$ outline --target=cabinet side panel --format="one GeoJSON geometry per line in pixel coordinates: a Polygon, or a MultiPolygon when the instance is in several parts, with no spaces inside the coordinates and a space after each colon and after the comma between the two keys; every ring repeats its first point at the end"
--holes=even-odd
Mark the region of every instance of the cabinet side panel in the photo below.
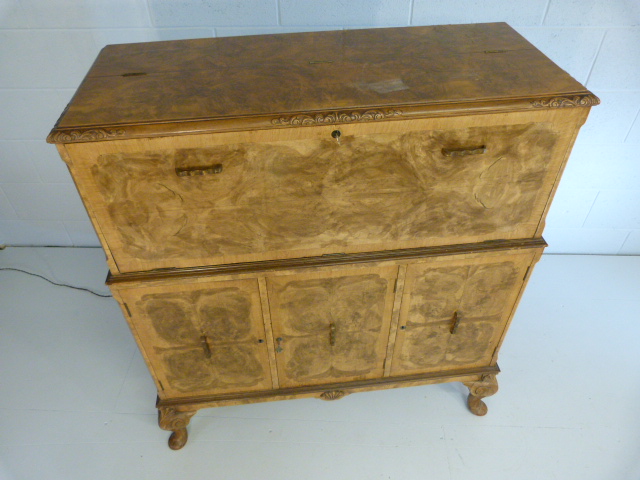
{"type": "Polygon", "coordinates": [[[575,119],[574,121],[559,124],[560,128],[565,128],[564,136],[568,139],[564,153],[559,154],[561,161],[560,167],[557,171],[556,177],[548,195],[546,204],[539,224],[536,230],[535,236],[542,237],[546,222],[546,217],[560,182],[563,173],[565,169],[570,155],[580,129],[586,120],[590,111],[590,107],[580,109],[574,112],[570,112],[575,119]]]}
{"type": "Polygon", "coordinates": [[[86,190],[84,181],[82,181],[82,177],[75,165],[72,157],[63,143],[56,146],[61,157],[66,164],[89,217],[92,225],[98,237],[102,247],[105,252],[106,258],[110,271],[115,272],[119,271],[118,267],[113,256],[105,235],[102,229],[98,214],[97,216],[95,210],[97,204],[91,201],[91,197],[86,190]]]}
{"type": "Polygon", "coordinates": [[[525,272],[524,280],[512,307],[506,322],[506,325],[495,349],[492,358],[491,365],[497,365],[499,351],[504,340],[508,332],[509,327],[513,319],[523,294],[530,279],[533,273],[535,266],[540,259],[543,253],[543,247],[535,252],[525,272]]]}

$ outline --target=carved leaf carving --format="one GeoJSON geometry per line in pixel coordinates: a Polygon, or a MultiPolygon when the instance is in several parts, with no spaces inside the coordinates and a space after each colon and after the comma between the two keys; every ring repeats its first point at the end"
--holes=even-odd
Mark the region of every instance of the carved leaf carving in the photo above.
{"type": "Polygon", "coordinates": [[[535,108],[554,108],[577,107],[582,107],[598,105],[601,101],[594,95],[585,95],[579,96],[565,97],[554,97],[549,99],[535,100],[531,102],[532,106],[535,108]]]}
{"type": "Polygon", "coordinates": [[[52,135],[51,140],[56,143],[74,142],[103,140],[106,139],[125,135],[125,129],[110,129],[96,128],[98,129],[80,130],[73,130],[57,132],[52,135]]]}
{"type": "Polygon", "coordinates": [[[358,122],[365,122],[369,121],[382,120],[393,117],[402,116],[402,111],[395,109],[388,110],[369,110],[362,112],[355,111],[349,112],[334,112],[312,115],[304,114],[286,117],[279,117],[272,120],[272,125],[285,126],[290,126],[311,125],[358,122]]]}

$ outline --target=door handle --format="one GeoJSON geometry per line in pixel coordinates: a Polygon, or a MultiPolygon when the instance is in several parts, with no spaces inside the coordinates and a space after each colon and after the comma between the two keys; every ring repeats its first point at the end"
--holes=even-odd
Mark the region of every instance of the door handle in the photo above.
{"type": "Polygon", "coordinates": [[[453,315],[452,322],[452,324],[450,328],[450,332],[451,334],[455,334],[458,328],[460,320],[460,316],[459,316],[457,311],[455,311],[453,315]]]}
{"type": "Polygon", "coordinates": [[[332,321],[329,326],[329,342],[331,346],[335,346],[335,338],[336,328],[334,323],[332,321]]]}
{"type": "Polygon", "coordinates": [[[207,338],[206,335],[202,335],[201,338],[201,345],[207,358],[211,358],[212,352],[211,354],[211,349],[207,338]]]}

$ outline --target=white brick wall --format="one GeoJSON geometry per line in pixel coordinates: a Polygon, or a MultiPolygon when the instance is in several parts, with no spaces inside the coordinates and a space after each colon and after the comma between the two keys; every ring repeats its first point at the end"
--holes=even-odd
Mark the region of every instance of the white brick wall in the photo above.
{"type": "Polygon", "coordinates": [[[104,44],[205,37],[384,26],[447,24],[506,21],[602,99],[602,105],[593,109],[576,145],[549,216],[545,236],[551,245],[548,252],[572,253],[640,254],[640,43],[640,2],[636,0],[349,0],[0,0],[0,243],[19,245],[99,245],[69,176],[54,147],[43,140],[104,44]]]}

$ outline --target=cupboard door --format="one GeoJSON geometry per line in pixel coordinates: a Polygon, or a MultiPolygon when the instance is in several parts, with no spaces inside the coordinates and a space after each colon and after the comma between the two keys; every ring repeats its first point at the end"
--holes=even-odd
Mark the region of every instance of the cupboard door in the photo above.
{"type": "Polygon", "coordinates": [[[274,337],[276,344],[276,363],[281,387],[330,383],[383,377],[397,267],[378,267],[268,277],[267,281],[274,337]]]}
{"type": "Polygon", "coordinates": [[[160,391],[175,397],[179,396],[239,392],[272,388],[266,340],[257,280],[240,280],[124,289],[120,290],[120,295],[131,315],[131,324],[140,340],[141,346],[160,385],[160,391]]]}
{"type": "Polygon", "coordinates": [[[468,256],[464,259],[452,260],[445,257],[408,266],[391,372],[392,375],[398,375],[484,366],[490,365],[518,297],[528,268],[532,263],[535,252],[484,256],[468,256]]]}

